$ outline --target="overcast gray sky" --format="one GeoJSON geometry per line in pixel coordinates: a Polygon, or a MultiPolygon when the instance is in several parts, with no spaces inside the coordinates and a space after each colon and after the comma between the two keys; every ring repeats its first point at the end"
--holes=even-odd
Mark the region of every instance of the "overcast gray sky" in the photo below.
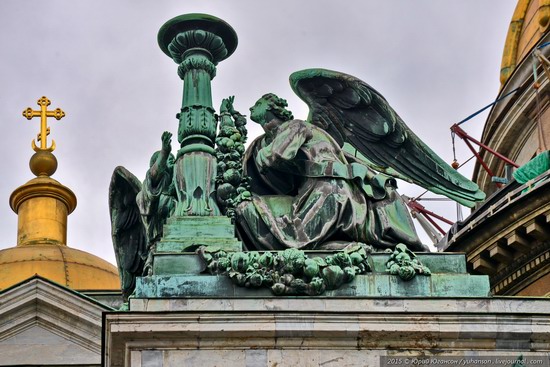
{"type": "MultiPolygon", "coordinates": [[[[199,12],[218,16],[231,24],[239,36],[239,44],[233,56],[219,64],[217,76],[212,83],[214,105],[218,107],[222,97],[236,95],[235,106],[245,114],[258,97],[267,92],[274,92],[288,99],[295,116],[302,119],[307,116],[306,106],[292,93],[287,76],[299,69],[319,67],[341,71],[359,77],[382,93],[411,129],[449,163],[452,159],[450,126],[493,100],[498,92],[500,63],[506,34],[517,0],[396,0],[298,1],[294,0],[178,1],[113,0],[47,1],[1,0],[0,5],[0,94],[1,158],[0,204],[0,249],[16,244],[17,218],[9,207],[8,200],[12,190],[34,177],[27,166],[32,153],[31,142],[39,131],[39,120],[27,121],[20,113],[27,107],[38,108],[35,101],[44,94],[52,100],[52,108],[61,107],[66,113],[65,119],[49,121],[51,136],[57,144],[58,171],[53,177],[73,190],[78,198],[78,206],[69,219],[68,246],[91,252],[115,264],[111,240],[108,204],[108,186],[113,169],[118,165],[124,166],[140,178],[144,178],[150,155],[160,148],[160,136],[164,130],[177,133],[176,115],[181,105],[182,83],[176,72],[178,66],[160,51],[156,39],[158,30],[165,21],[180,14],[199,12]]],[[[482,115],[462,127],[478,138],[485,120],[482,115]]],[[[449,204],[426,203],[429,208],[453,216],[453,206],[449,204]]],[[[412,197],[424,191],[420,187],[406,186],[400,191],[412,197]]],[[[470,156],[462,143],[458,143],[459,160],[463,161],[470,156]]],[[[471,177],[471,165],[462,173],[471,177]]]]}

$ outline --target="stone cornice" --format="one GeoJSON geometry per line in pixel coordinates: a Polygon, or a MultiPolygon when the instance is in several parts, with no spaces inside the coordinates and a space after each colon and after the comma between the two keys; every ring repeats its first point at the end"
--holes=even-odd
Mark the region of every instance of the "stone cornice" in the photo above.
{"type": "Polygon", "coordinates": [[[104,316],[105,328],[104,363],[110,366],[123,366],[134,350],[166,349],[206,350],[273,349],[328,350],[335,352],[359,351],[366,356],[390,350],[424,351],[435,350],[439,353],[449,353],[461,350],[516,352],[518,347],[522,350],[538,351],[550,349],[548,308],[550,304],[548,299],[482,298],[417,299],[296,298],[258,299],[131,299],[131,313],[108,313],[104,316]]]}

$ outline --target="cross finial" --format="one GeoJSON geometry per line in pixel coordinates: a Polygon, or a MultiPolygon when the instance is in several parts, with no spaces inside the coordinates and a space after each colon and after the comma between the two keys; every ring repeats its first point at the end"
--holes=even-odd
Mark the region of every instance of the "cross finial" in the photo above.
{"type": "Polygon", "coordinates": [[[32,147],[34,151],[47,151],[52,152],[55,148],[55,142],[52,138],[51,146],[49,148],[47,145],[47,137],[50,133],[50,129],[47,125],[47,117],[53,117],[59,120],[65,116],[65,113],[59,108],[52,111],[48,111],[47,108],[51,103],[51,102],[47,97],[43,96],[36,103],[41,107],[39,111],[36,111],[29,107],[22,112],[23,116],[29,120],[33,119],[32,118],[40,116],[41,120],[41,125],[40,132],[37,136],[36,141],[40,142],[40,148],[36,144],[34,139],[32,142],[32,147]]]}

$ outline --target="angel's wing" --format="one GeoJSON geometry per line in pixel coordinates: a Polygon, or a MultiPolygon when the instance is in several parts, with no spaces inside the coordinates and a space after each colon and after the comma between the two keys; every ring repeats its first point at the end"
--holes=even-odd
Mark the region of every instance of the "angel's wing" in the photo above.
{"type": "Polygon", "coordinates": [[[291,86],[297,95],[308,104],[310,111],[308,121],[326,130],[342,147],[347,141],[362,154],[365,162],[375,169],[391,174],[397,172],[397,177],[404,178],[429,190],[446,196],[464,205],[472,207],[475,202],[484,200],[485,195],[477,185],[460,174],[441,159],[407,127],[403,121],[380,94],[366,83],[352,76],[338,72],[322,69],[307,69],[293,73],[290,77],[291,86]]]}
{"type": "Polygon", "coordinates": [[[141,189],[141,183],[133,174],[123,167],[118,166],[113,173],[109,189],[109,202],[112,236],[115,253],[121,281],[122,292],[125,300],[130,296],[134,289],[136,276],[142,275],[144,264],[144,259],[147,249],[145,230],[141,221],[139,209],[136,202],[136,196],[141,189]]]}

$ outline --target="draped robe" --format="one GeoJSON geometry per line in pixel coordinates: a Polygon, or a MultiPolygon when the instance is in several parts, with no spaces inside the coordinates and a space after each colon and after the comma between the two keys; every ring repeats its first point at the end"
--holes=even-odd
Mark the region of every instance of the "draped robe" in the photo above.
{"type": "Polygon", "coordinates": [[[271,135],[260,136],[250,145],[245,157],[245,174],[251,177],[252,200],[240,204],[237,208],[237,222],[239,230],[249,250],[277,250],[289,248],[308,249],[331,249],[343,247],[352,241],[367,243],[379,248],[392,248],[399,243],[407,244],[412,250],[426,250],[419,240],[404,201],[397,193],[395,179],[376,173],[347,155],[330,135],[320,128],[301,120],[292,120],[279,125],[271,135]]]}

